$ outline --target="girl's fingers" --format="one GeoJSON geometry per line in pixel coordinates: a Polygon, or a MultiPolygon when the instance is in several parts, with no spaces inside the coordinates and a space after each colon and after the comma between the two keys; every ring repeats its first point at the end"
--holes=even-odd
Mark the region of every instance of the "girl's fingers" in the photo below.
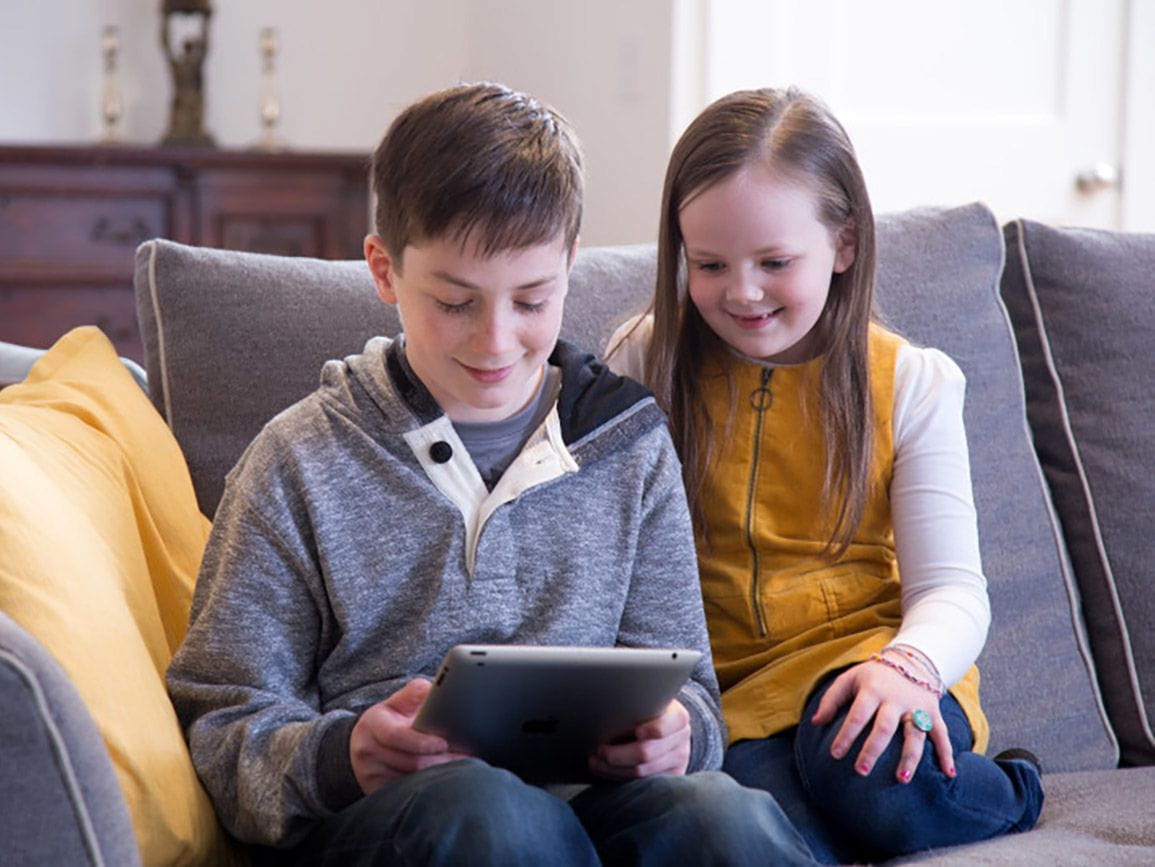
{"type": "Polygon", "coordinates": [[[929,737],[933,745],[941,769],[950,777],[954,777],[956,773],[953,761],[953,750],[950,743],[949,734],[944,720],[937,709],[932,712],[922,711],[921,725],[916,724],[916,716],[920,711],[911,711],[903,716],[904,743],[895,777],[902,783],[909,783],[917,771],[925,751],[925,741],[929,737]],[[927,720],[931,721],[931,729],[928,734],[924,729],[927,720]]]}
{"type": "Polygon", "coordinates": [[[822,725],[831,721],[839,708],[852,698],[855,688],[855,683],[850,670],[836,678],[822,698],[812,718],[812,722],[816,725],[822,725]]]}
{"type": "Polygon", "coordinates": [[[875,764],[893,738],[900,725],[899,719],[893,712],[885,708],[880,708],[876,714],[875,723],[855,761],[855,771],[864,777],[873,770],[875,764]]]}
{"type": "MultiPolygon", "coordinates": [[[[845,756],[859,735],[869,723],[879,709],[877,700],[867,697],[864,693],[860,693],[853,702],[831,745],[831,754],[833,758],[840,759],[845,756]]],[[[892,733],[895,724],[892,720],[890,724],[892,733]]],[[[877,730],[878,721],[874,723],[877,730]]],[[[866,753],[866,745],[862,751],[866,753]]],[[[872,760],[869,766],[873,766],[872,760]]]]}
{"type": "Polygon", "coordinates": [[[911,714],[907,713],[903,717],[902,727],[903,733],[903,746],[896,772],[896,777],[900,783],[909,783],[916,772],[924,754],[924,748],[927,735],[913,723],[911,714]]]}
{"type": "Polygon", "coordinates": [[[947,776],[952,778],[956,776],[956,770],[953,759],[953,750],[949,736],[949,732],[944,720],[936,709],[935,714],[935,722],[930,737],[934,745],[940,768],[947,776]]]}

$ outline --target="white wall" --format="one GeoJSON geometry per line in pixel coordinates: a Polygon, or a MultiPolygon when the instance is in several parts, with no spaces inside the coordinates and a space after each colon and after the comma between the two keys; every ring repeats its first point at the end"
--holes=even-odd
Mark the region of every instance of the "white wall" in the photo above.
{"type": "Polygon", "coordinates": [[[583,242],[650,240],[656,236],[661,185],[671,140],[670,100],[672,49],[668,0],[584,0],[572,3],[512,0],[496,3],[480,0],[472,4],[473,19],[469,28],[471,52],[464,70],[466,79],[494,78],[545,99],[569,119],[582,139],[586,163],[588,197],[583,242]]]}
{"type": "MultiPolygon", "coordinates": [[[[638,242],[654,238],[661,179],[670,143],[671,15],[669,0],[585,0],[579,4],[527,0],[214,0],[206,68],[206,128],[224,148],[248,147],[260,136],[258,30],[273,25],[279,32],[278,82],[282,106],[281,136],[294,148],[369,151],[399,108],[426,92],[463,80],[498,79],[551,103],[574,123],[584,144],[588,173],[585,244],[638,242]]],[[[5,0],[0,20],[0,142],[92,142],[100,136],[101,28],[114,23],[121,29],[120,81],[126,104],[123,135],[131,143],[154,144],[166,130],[171,83],[159,40],[160,0],[5,0]]]]}

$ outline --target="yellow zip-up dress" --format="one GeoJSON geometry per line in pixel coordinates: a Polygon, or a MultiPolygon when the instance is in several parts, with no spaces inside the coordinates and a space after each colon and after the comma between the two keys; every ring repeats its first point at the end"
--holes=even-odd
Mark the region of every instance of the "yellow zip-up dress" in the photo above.
{"type": "MultiPolygon", "coordinates": [[[[765,737],[797,724],[809,694],[824,674],[867,659],[892,641],[901,623],[900,585],[888,491],[894,462],[893,419],[895,366],[902,338],[874,325],[869,342],[874,433],[872,492],[860,526],[848,550],[833,564],[820,558],[830,530],[822,510],[825,443],[818,419],[820,359],[801,365],[772,368],[730,357],[703,390],[716,430],[717,454],[702,492],[707,532],[697,540],[702,589],[724,713],[731,741],[765,737]],[[732,426],[725,429],[732,394],[738,409],[732,426]]],[[[984,751],[990,729],[978,703],[978,669],[973,666],[951,690],[970,720],[978,753],[984,751]]]]}

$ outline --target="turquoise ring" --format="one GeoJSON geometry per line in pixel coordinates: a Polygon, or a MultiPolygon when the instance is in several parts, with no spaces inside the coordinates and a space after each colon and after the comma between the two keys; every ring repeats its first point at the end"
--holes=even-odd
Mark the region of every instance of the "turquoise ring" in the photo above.
{"type": "Polygon", "coordinates": [[[914,709],[910,715],[910,720],[914,727],[925,733],[929,733],[933,727],[933,721],[930,715],[927,711],[920,709],[914,709]]]}

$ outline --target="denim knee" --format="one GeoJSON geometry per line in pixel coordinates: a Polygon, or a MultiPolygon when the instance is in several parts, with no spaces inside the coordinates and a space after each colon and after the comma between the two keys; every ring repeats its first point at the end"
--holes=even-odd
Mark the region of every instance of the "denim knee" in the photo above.
{"type": "Polygon", "coordinates": [[[504,770],[470,758],[426,770],[401,807],[399,821],[393,840],[394,848],[416,862],[454,864],[466,859],[487,863],[516,864],[541,864],[543,857],[560,864],[596,864],[596,853],[582,826],[564,801],[504,770]]]}
{"type": "Polygon", "coordinates": [[[814,864],[809,849],[798,832],[769,793],[741,786],[728,775],[718,771],[706,771],[684,776],[660,776],[629,784],[646,788],[642,798],[652,805],[651,814],[659,824],[656,829],[662,839],[645,841],[643,851],[666,852],[676,856],[672,859],[664,857],[652,859],[650,863],[778,864],[814,864]]]}
{"type": "Polygon", "coordinates": [[[816,807],[860,844],[888,857],[928,848],[972,842],[1033,826],[1042,804],[1041,786],[1033,767],[1005,768],[968,749],[973,745],[969,725],[958,702],[948,695],[939,706],[951,736],[957,775],[949,778],[941,768],[929,738],[912,781],[900,784],[894,777],[902,747],[901,732],[895,735],[868,775],[862,777],[854,770],[854,759],[867,734],[861,734],[844,759],[834,760],[828,749],[843,716],[825,727],[815,727],[805,718],[799,727],[795,742],[795,757],[803,785],[816,807]]]}

